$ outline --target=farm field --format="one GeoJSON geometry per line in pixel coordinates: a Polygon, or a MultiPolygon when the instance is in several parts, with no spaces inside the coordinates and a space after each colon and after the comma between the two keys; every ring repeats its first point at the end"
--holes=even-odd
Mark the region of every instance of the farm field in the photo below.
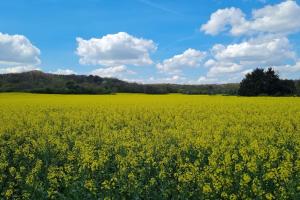
{"type": "Polygon", "coordinates": [[[0,95],[0,199],[151,199],[300,199],[300,98],[290,97],[256,97],[250,98],[222,96],[166,95],[148,95],[128,94],[106,95],[49,95],[6,93],[0,95]]]}

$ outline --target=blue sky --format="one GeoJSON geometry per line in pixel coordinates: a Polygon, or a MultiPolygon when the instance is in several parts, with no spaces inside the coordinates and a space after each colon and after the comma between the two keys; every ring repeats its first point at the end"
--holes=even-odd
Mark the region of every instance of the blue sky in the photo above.
{"type": "Polygon", "coordinates": [[[65,74],[71,73],[118,77],[124,80],[142,82],[162,82],[200,84],[209,83],[238,82],[247,72],[256,67],[274,67],[285,78],[300,78],[300,24],[295,17],[300,9],[300,1],[254,0],[212,0],[208,1],[190,0],[128,0],[124,1],[94,0],[71,0],[67,1],[55,0],[1,0],[0,5],[0,55],[0,73],[28,71],[34,69],[40,69],[44,71],[65,74]]]}

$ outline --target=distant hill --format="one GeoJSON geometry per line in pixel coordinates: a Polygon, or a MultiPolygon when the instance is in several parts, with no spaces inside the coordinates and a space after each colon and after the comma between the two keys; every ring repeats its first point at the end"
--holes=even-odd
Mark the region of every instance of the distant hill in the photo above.
{"type": "Polygon", "coordinates": [[[69,94],[101,94],[124,93],[135,93],[158,94],[176,93],[191,94],[215,94],[236,95],[240,84],[226,84],[218,85],[214,84],[210,85],[189,85],[167,84],[145,84],[131,83],[113,78],[103,78],[98,76],[88,75],[61,75],[46,73],[39,71],[30,71],[30,72],[7,74],[0,74],[0,92],[19,92],[42,93],[69,94]]]}

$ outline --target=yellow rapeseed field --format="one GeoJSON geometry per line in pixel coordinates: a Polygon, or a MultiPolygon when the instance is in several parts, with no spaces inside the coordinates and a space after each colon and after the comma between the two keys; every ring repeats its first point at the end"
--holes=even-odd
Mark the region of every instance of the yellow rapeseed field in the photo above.
{"type": "Polygon", "coordinates": [[[300,199],[300,98],[289,97],[285,98],[258,97],[254,98],[215,96],[159,95],[148,95],[126,94],[89,96],[84,95],[0,94],[0,199],[207,199],[300,199]]]}

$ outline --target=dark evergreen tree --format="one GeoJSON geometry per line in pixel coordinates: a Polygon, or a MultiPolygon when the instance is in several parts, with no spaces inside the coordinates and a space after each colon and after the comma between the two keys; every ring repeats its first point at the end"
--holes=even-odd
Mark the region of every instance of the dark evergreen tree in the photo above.
{"type": "Polygon", "coordinates": [[[264,69],[256,68],[253,72],[246,74],[246,77],[241,81],[240,86],[238,93],[239,95],[244,96],[254,96],[263,95],[278,96],[291,95],[295,94],[296,90],[295,84],[294,81],[288,80],[280,80],[279,76],[272,68],[268,68],[265,72],[264,69]]]}
{"type": "Polygon", "coordinates": [[[278,94],[281,95],[293,95],[293,94],[297,95],[297,91],[296,86],[294,81],[290,80],[280,80],[279,89],[278,94]]]}
{"type": "Polygon", "coordinates": [[[265,88],[266,86],[264,82],[265,82],[265,74],[263,69],[256,68],[252,73],[250,73],[246,74],[246,76],[242,81],[240,84],[239,93],[238,91],[239,95],[244,96],[256,96],[265,92],[265,88]]]}
{"type": "Polygon", "coordinates": [[[295,81],[296,93],[296,95],[300,96],[300,80],[296,80],[298,81],[295,81]]]}
{"type": "Polygon", "coordinates": [[[264,80],[263,85],[264,83],[263,93],[269,95],[273,95],[271,96],[278,94],[279,91],[280,93],[280,81],[279,76],[272,68],[268,68],[266,72],[264,74],[264,80]]]}

